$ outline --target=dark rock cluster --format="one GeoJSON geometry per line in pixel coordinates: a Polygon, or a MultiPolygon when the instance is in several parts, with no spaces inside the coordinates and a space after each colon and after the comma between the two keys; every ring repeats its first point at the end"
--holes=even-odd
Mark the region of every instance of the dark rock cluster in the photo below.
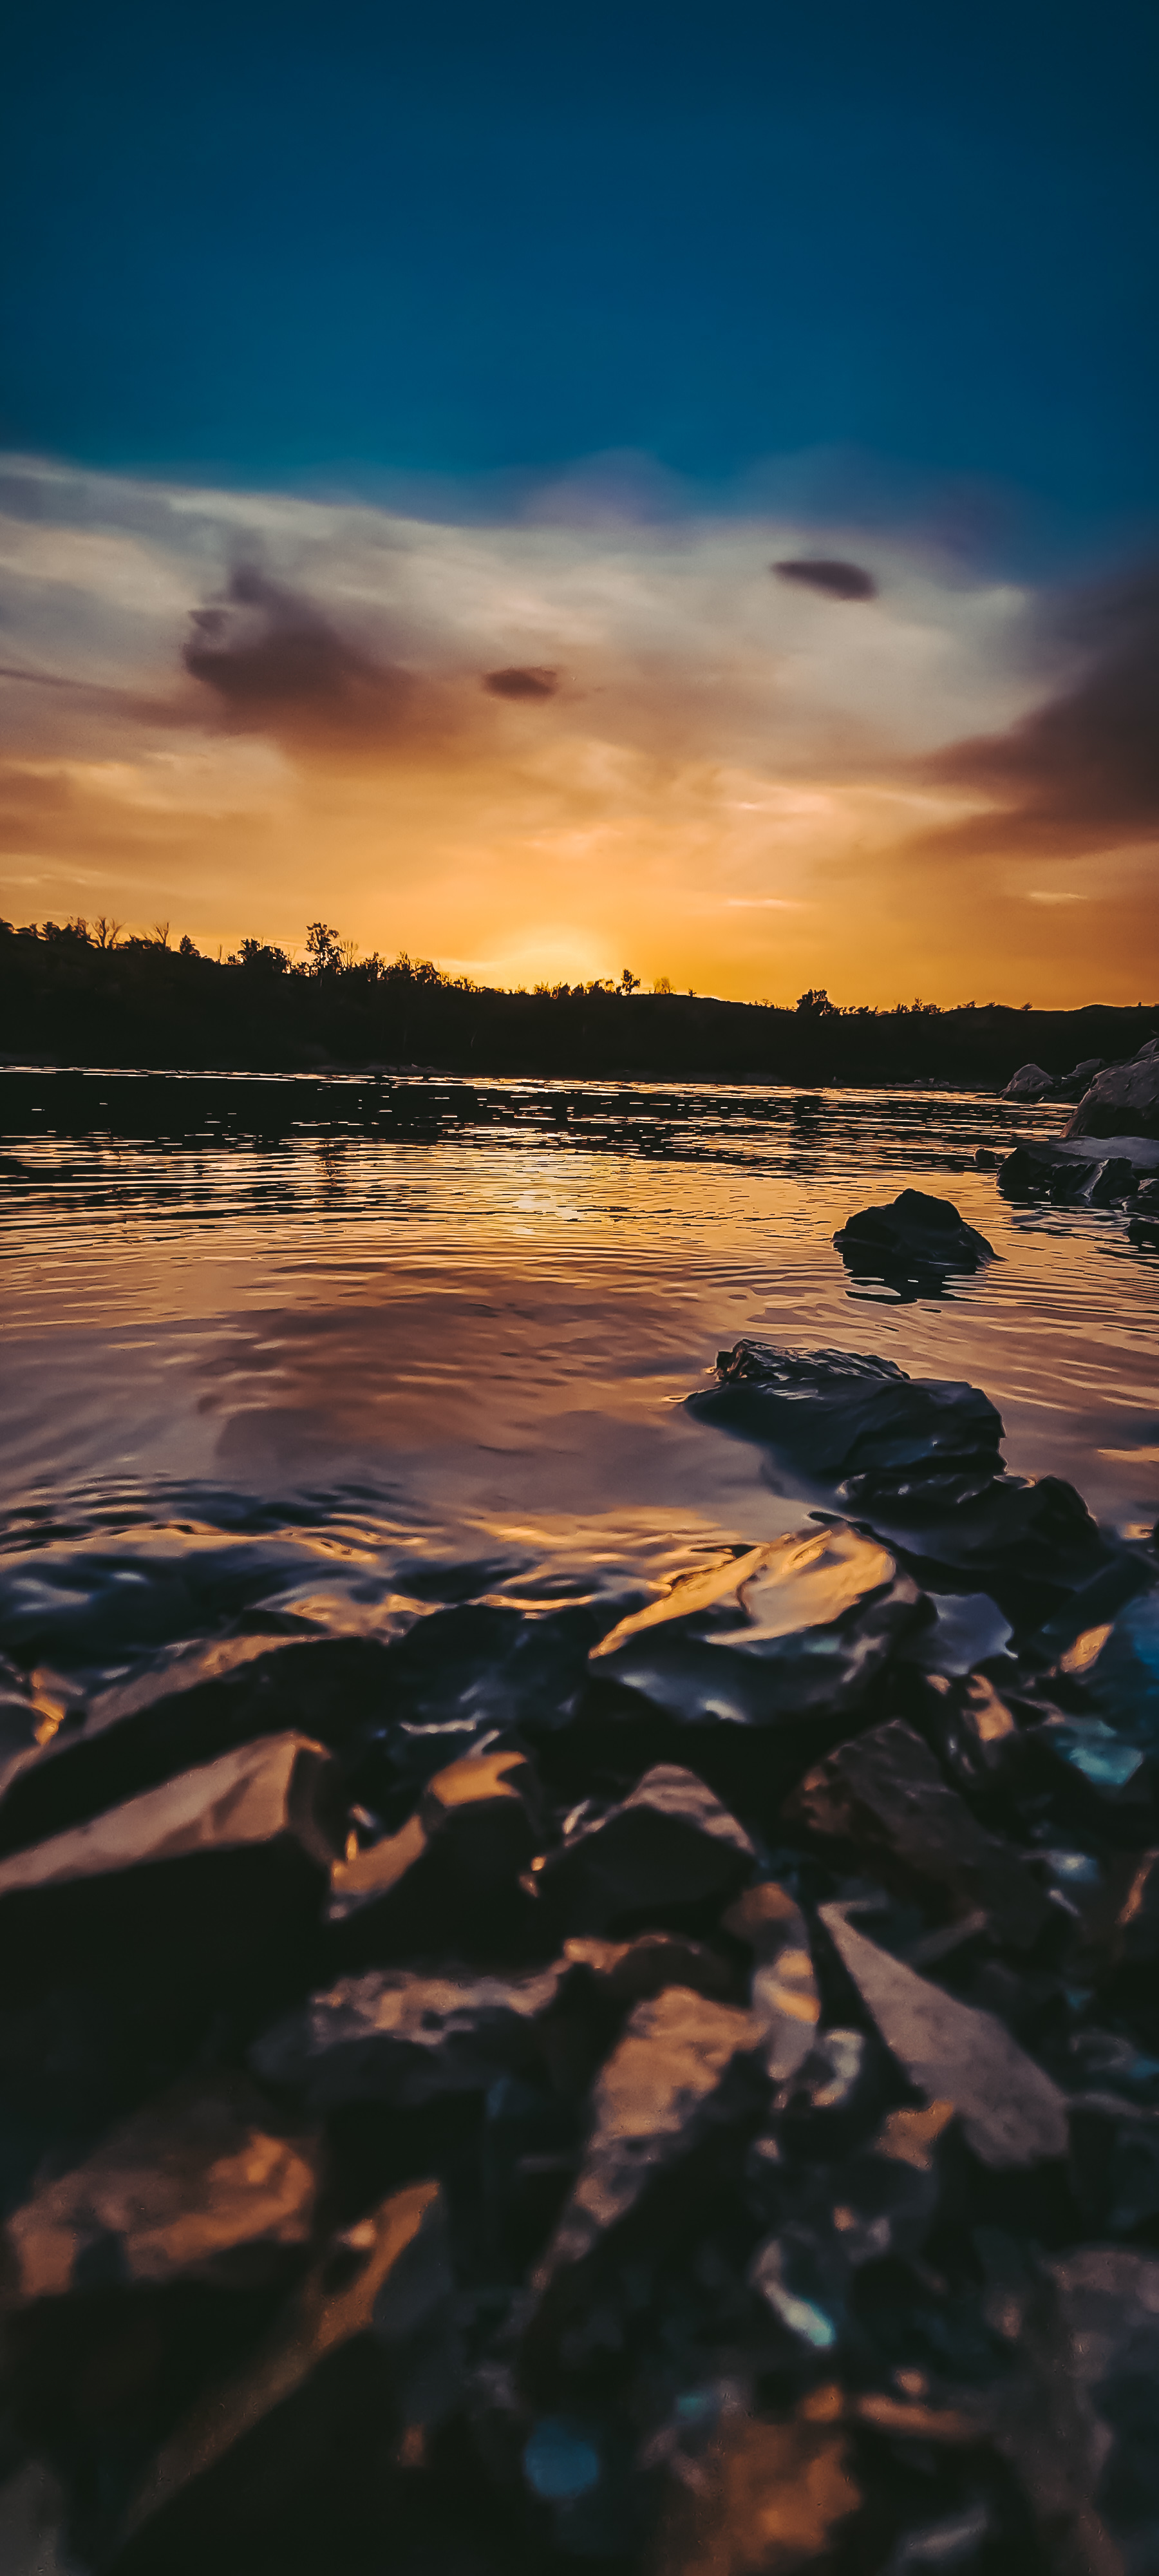
{"type": "Polygon", "coordinates": [[[1154,2387],[1159,2361],[1159,1606],[1153,1557],[1106,1540],[1071,1486],[1007,1473],[996,1409],[971,1385],[910,1379],[885,1360],[738,1343],[692,1411],[760,1447],[769,1479],[802,1501],[802,1526],[607,1612],[434,1611],[396,1641],[301,1642],[125,1689],[53,1729],[15,1672],[0,1708],[7,1762],[0,1808],[0,2374],[0,2560],[8,2576],[379,2576],[496,2576],[595,2563],[656,2576],[925,2576],[1153,2576],[1159,2557],[1154,2387]]]}
{"type": "Polygon", "coordinates": [[[1005,1086],[1002,1098],[1030,1103],[1071,1100],[1078,1103],[1065,1133],[1072,1138],[1159,1140],[1159,1036],[1151,1036],[1130,1060],[1108,1064],[1096,1057],[1083,1060],[1068,1075],[1055,1077],[1033,1061],[1020,1067],[1005,1086]]]}

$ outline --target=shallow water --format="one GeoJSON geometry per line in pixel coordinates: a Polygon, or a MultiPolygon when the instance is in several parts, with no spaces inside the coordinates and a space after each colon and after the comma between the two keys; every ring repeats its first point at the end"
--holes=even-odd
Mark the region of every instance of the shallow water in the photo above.
{"type": "Polygon", "coordinates": [[[758,1452],[690,1419],[681,1400],[739,1335],[882,1353],[913,1374],[972,1379],[999,1404],[1012,1468],[1070,1477],[1109,1529],[1141,1537],[1159,1517],[1159,1256],[1130,1244],[1121,1214],[1009,1206],[973,1160],[976,1145],[1060,1125],[1059,1111],[1010,1111],[977,1094],[754,1092],[729,1086],[490,1083],[474,1088],[409,1080],[403,1131],[391,1086],[343,1076],[291,1082],[0,1076],[6,1151],[28,1169],[2,1182],[4,1377],[0,1401],[0,1646],[89,1690],[185,1647],[245,1635],[389,1632],[436,1603],[473,1600],[533,1607],[634,1594],[722,1546],[777,1535],[802,1513],[762,1481],[758,1452]],[[830,1238],[851,1211],[909,1185],[950,1196],[1001,1257],[975,1277],[913,1301],[847,1275],[830,1238]]]}

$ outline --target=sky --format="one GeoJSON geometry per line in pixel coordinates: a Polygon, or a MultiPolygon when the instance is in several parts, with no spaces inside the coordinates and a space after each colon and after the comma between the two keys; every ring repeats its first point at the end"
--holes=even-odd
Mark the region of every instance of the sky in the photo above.
{"type": "Polygon", "coordinates": [[[620,975],[779,1002],[821,983],[839,1000],[1151,1001],[1159,990],[1159,521],[1158,189],[1153,132],[1159,28],[1150,0],[962,5],[593,0],[574,16],[513,0],[491,6],[109,5],[103,13],[18,0],[6,42],[0,204],[0,912],[16,921],[109,913],[139,932],[165,921],[212,952],[256,935],[298,950],[319,915],[356,943],[505,983],[620,975]]]}

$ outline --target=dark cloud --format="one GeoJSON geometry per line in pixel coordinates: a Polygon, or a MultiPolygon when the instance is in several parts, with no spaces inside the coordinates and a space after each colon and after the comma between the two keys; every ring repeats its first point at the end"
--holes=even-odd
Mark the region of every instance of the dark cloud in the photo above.
{"type": "Polygon", "coordinates": [[[846,560],[818,557],[781,560],[769,568],[781,579],[815,590],[830,598],[843,601],[862,601],[877,596],[877,585],[872,575],[862,567],[846,560]]]}
{"type": "Polygon", "coordinates": [[[391,731],[409,707],[415,686],[409,674],[375,658],[340,632],[311,601],[248,565],[233,573],[224,598],[193,612],[183,658],[189,674],[212,689],[234,714],[257,719],[284,716],[291,726],[302,722],[377,735],[391,731]]]}
{"type": "Polygon", "coordinates": [[[549,698],[557,692],[560,682],[559,670],[547,667],[513,666],[486,673],[482,683],[484,689],[498,696],[515,700],[541,700],[549,698]]]}
{"type": "Polygon", "coordinates": [[[936,837],[944,846],[1079,853],[1159,829],[1159,565],[1086,593],[1056,620],[1055,641],[1085,664],[1078,677],[1003,734],[969,739],[949,747],[924,766],[935,780],[992,798],[1000,811],[969,820],[936,837]]]}

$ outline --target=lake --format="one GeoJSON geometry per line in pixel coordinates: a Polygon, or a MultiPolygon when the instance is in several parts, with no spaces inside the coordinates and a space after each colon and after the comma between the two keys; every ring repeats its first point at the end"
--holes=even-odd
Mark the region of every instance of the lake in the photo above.
{"type": "Polygon", "coordinates": [[[762,1479],[759,1452],[693,1420],[682,1407],[722,1347],[743,1336],[880,1353],[911,1373],[972,1380],[999,1405],[1013,1469],[1069,1477],[1109,1530],[1141,1538],[1159,1516],[1159,1255],[1131,1244],[1121,1213],[1007,1204],[975,1148],[1059,1128],[1066,1113],[946,1091],[766,1092],[727,1086],[323,1078],[0,1074],[5,1144],[0,1642],[14,1660],[83,1695],[166,1660],[247,1638],[400,1633],[436,1606],[462,1604],[528,1616],[635,1597],[722,1547],[776,1536],[803,1513],[762,1479]],[[1001,1257],[974,1277],[910,1301],[847,1274],[830,1238],[851,1211],[910,1186],[950,1197],[1001,1257]]]}

